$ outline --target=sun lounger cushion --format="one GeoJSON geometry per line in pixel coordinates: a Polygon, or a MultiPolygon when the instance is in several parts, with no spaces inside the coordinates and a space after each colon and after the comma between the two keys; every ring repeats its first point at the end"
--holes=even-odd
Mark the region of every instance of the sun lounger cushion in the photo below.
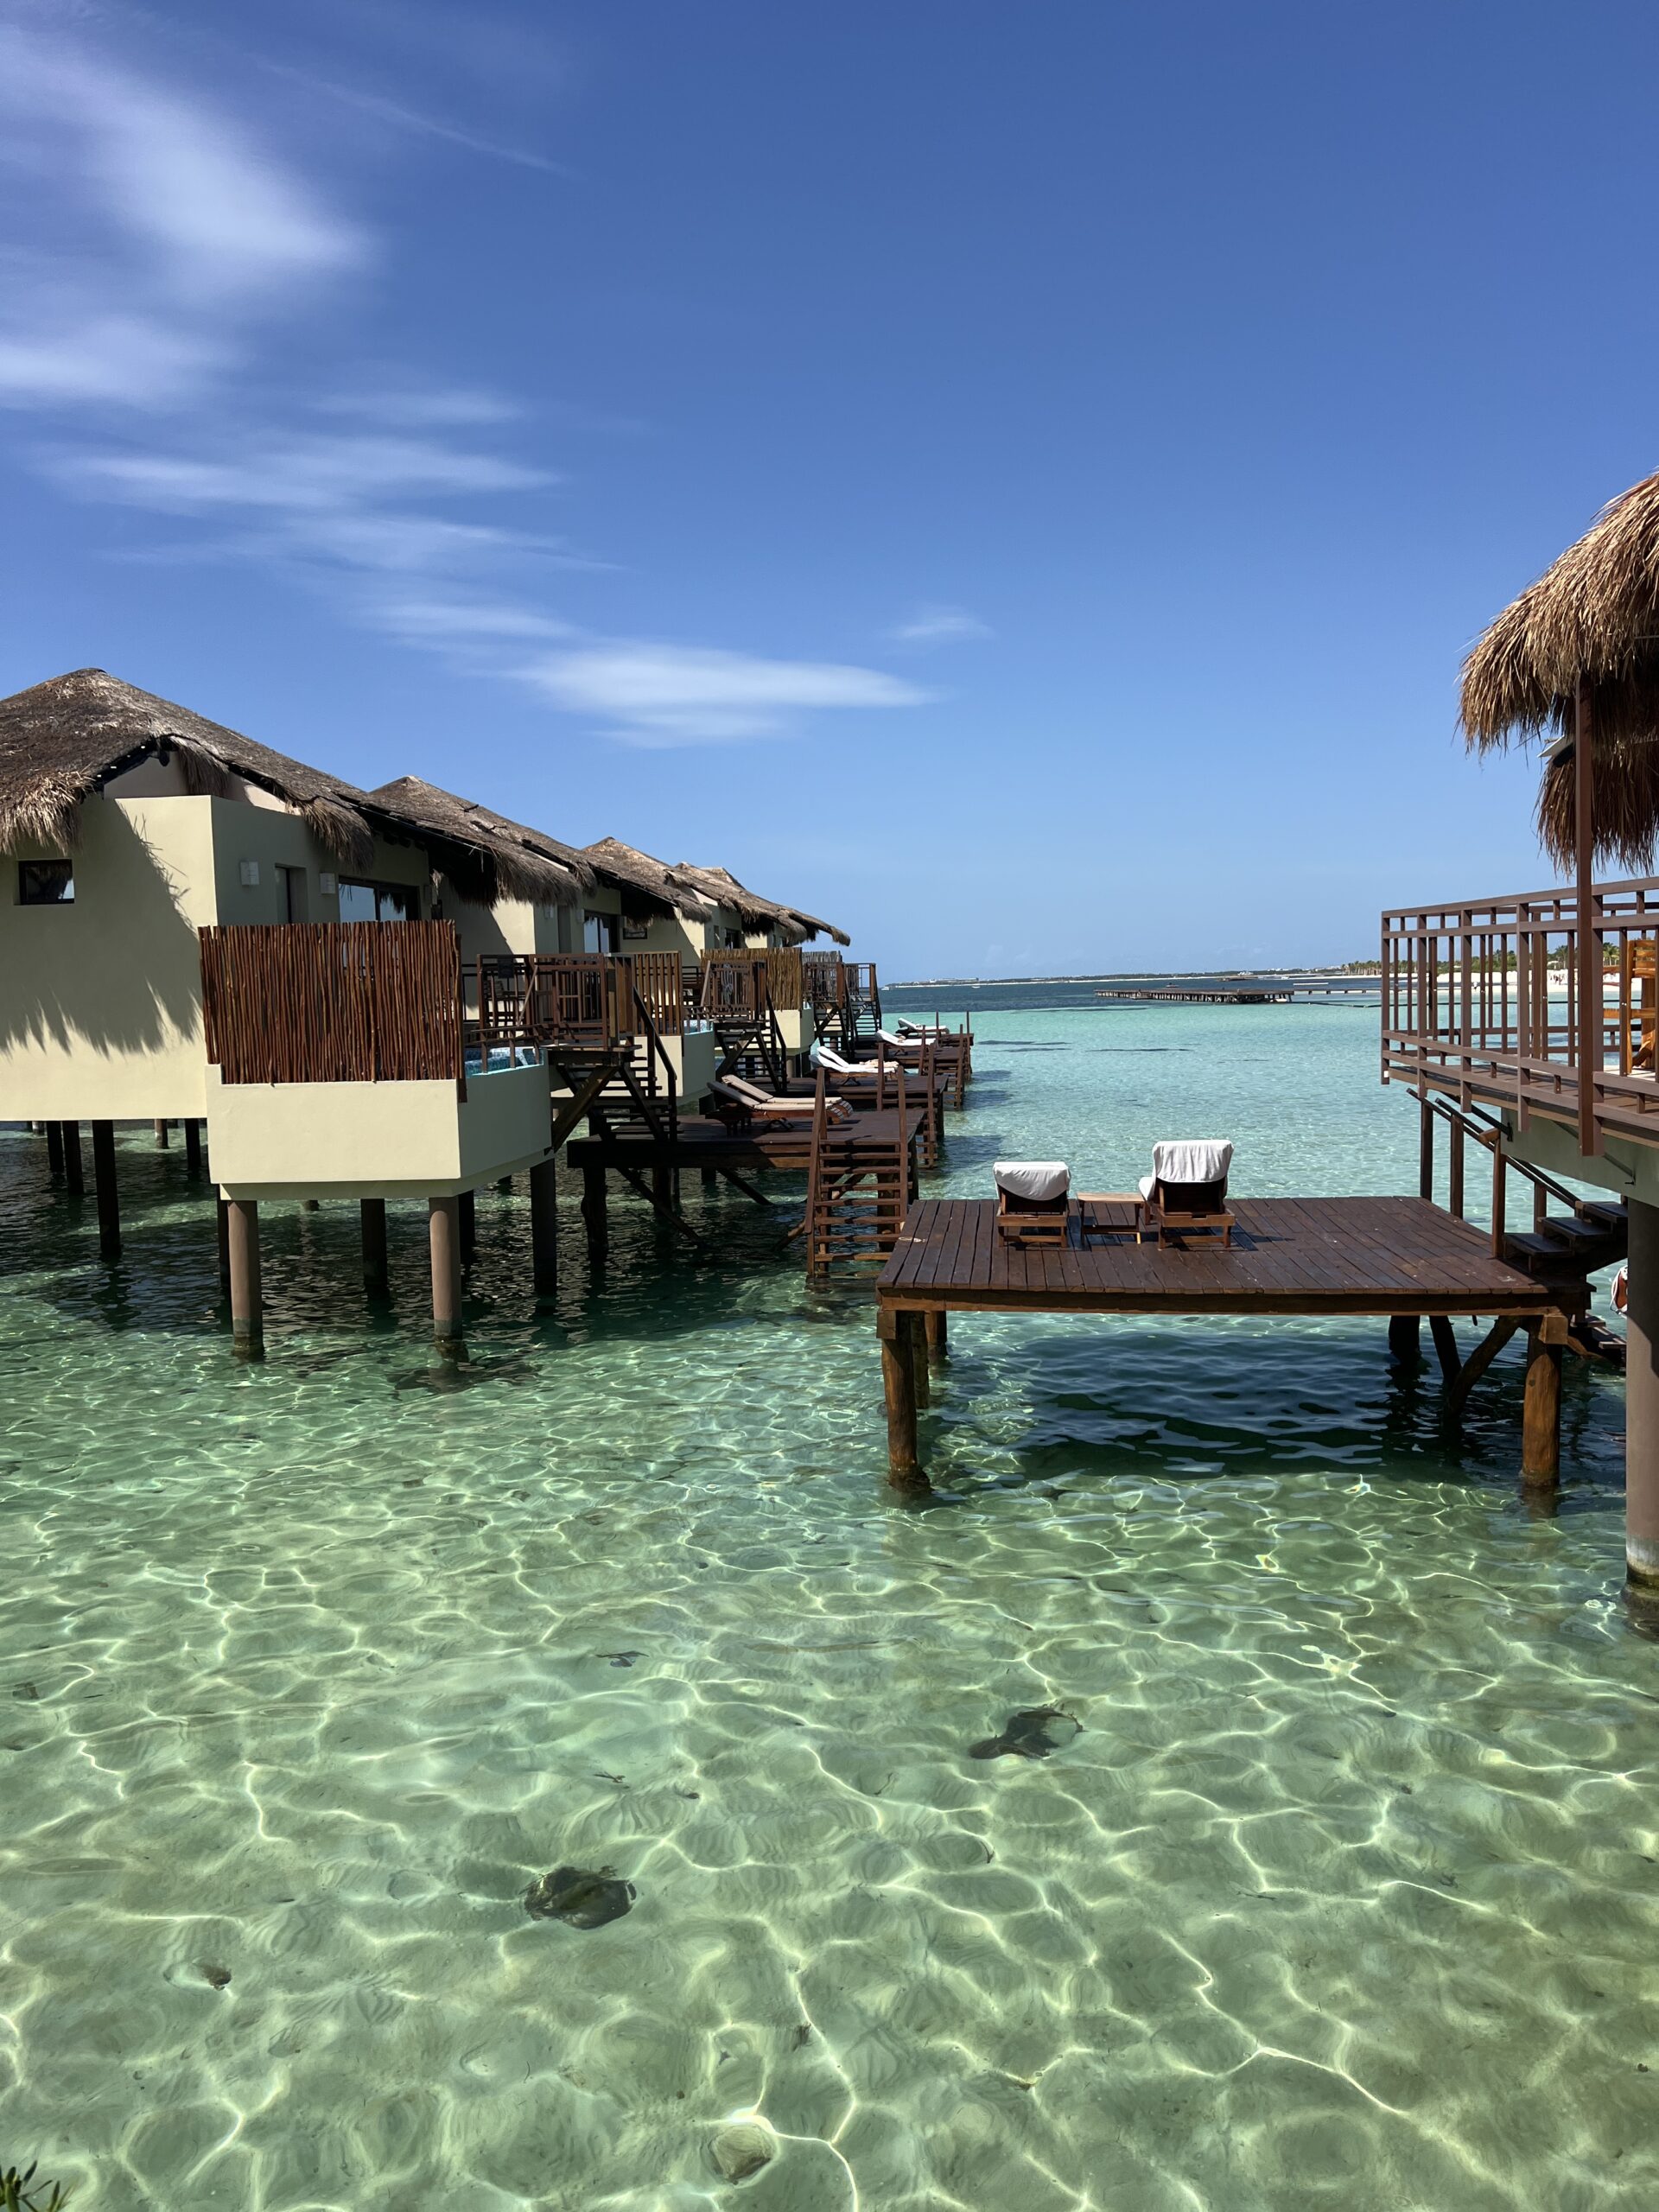
{"type": "MultiPolygon", "coordinates": [[[[1235,1149],[1230,1141],[1191,1140],[1159,1142],[1154,1146],[1154,1178],[1172,1185],[1211,1184],[1225,1180],[1235,1149]]],[[[1143,1196],[1147,1186],[1142,1184],[1143,1196]]]]}
{"type": "Polygon", "coordinates": [[[853,1074],[860,1071],[836,1050],[816,1041],[810,1050],[810,1058],[814,1065],[821,1065],[836,1074],[853,1074]]]}
{"type": "Polygon", "coordinates": [[[899,1035],[883,1029],[878,1029],[877,1035],[879,1039],[889,1046],[899,1049],[917,1049],[925,1040],[918,1037],[910,1037],[899,1035]]]}
{"type": "Polygon", "coordinates": [[[1070,1184],[1069,1167],[1061,1161],[999,1161],[993,1165],[997,1188],[1021,1199],[1039,1201],[1058,1200],[1068,1193],[1070,1184]]]}

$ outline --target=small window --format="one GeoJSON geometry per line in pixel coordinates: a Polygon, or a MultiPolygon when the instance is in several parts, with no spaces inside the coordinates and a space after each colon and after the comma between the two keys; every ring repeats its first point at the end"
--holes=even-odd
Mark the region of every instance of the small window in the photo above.
{"type": "Polygon", "coordinates": [[[586,952],[613,955],[619,950],[620,918],[608,913],[588,912],[584,916],[583,944],[586,952]]]}
{"type": "Polygon", "coordinates": [[[72,861],[66,858],[19,862],[19,904],[31,905],[73,903],[74,884],[72,861]]]}

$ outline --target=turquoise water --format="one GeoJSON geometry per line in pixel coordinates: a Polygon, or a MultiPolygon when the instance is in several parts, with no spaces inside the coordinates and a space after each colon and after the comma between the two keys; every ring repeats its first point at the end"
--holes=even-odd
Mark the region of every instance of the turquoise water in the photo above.
{"type": "MultiPolygon", "coordinates": [[[[715,1264],[690,1256],[632,1199],[613,1201],[609,1262],[592,1275],[569,1206],[561,1295],[541,1313],[530,1299],[525,1198],[481,1194],[466,1371],[437,1367],[423,1343],[423,1216],[393,1209],[393,1307],[364,1307],[352,1210],[276,1211],[265,1224],[270,1360],[238,1370],[218,1300],[211,1206],[137,1131],[124,1141],[127,1254],[100,1268],[91,1211],[48,1191],[40,1140],[0,1135],[0,1508],[10,1582],[0,1618],[0,2153],[75,2183],[78,2212],[475,2210],[900,2212],[1650,2206],[1659,2196],[1659,1648],[1632,1631],[1620,1599],[1620,1387],[1568,1363],[1562,1512],[1538,1521],[1518,1507],[1519,1360],[1503,1356],[1452,1439],[1427,1377],[1391,1376],[1378,1323],[957,1321],[923,1448],[961,1503],[916,1513],[886,1497],[879,1368],[868,1299],[806,1292],[778,1217],[689,1183],[688,1208],[721,1239],[715,1264]],[[567,1864],[633,1885],[626,1915],[588,1929],[525,1912],[530,1885],[567,1864]],[[1018,1710],[1052,1706],[1081,1724],[1046,1760],[967,1756],[1018,1710]],[[748,2180],[723,2179],[709,2145],[753,2115],[774,2155],[748,2180]]],[[[1162,1008],[984,1011],[970,1111],[951,1125],[946,1188],[981,1192],[1001,1152],[1066,1156],[1082,1181],[1122,1185],[1165,1134],[1231,1135],[1241,1192],[1411,1189],[1414,1112],[1376,1084],[1374,1010],[1162,1008]]]]}

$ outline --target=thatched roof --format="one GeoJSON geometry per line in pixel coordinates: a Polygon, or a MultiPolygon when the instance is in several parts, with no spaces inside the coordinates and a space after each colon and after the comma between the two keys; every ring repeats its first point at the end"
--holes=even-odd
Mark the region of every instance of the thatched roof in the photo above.
{"type": "Polygon", "coordinates": [[[1540,837],[1556,861],[1569,866],[1574,851],[1573,737],[1578,684],[1586,682],[1592,734],[1596,855],[1638,869],[1649,865],[1659,826],[1659,474],[1637,485],[1607,505],[1592,527],[1497,617],[1478,642],[1464,666],[1460,720],[1469,742],[1484,749],[1557,732],[1565,739],[1549,753],[1538,809],[1540,837]]]}
{"type": "Polygon", "coordinates": [[[583,848],[583,857],[603,876],[612,880],[623,893],[625,906],[631,893],[642,898],[650,907],[679,912],[694,920],[707,922],[715,919],[715,903],[693,887],[680,880],[675,871],[661,861],[614,837],[607,837],[583,848]]]}
{"type": "Polygon", "coordinates": [[[226,794],[238,781],[257,787],[296,810],[327,851],[349,868],[372,865],[375,836],[423,849],[431,867],[448,874],[463,896],[482,905],[523,893],[519,885],[535,880],[537,898],[573,895],[569,885],[581,880],[581,861],[566,868],[548,859],[543,872],[494,836],[458,819],[422,785],[385,795],[372,794],[98,670],[88,668],[47,681],[0,702],[0,852],[12,853],[35,843],[73,850],[79,836],[81,803],[114,778],[149,757],[177,763],[188,790],[209,795],[226,794]]]}
{"type": "Polygon", "coordinates": [[[842,945],[850,944],[850,938],[831,924],[752,893],[726,868],[681,862],[674,865],[672,874],[737,913],[744,926],[753,930],[779,928],[792,943],[798,943],[823,932],[842,945]]]}
{"type": "Polygon", "coordinates": [[[697,921],[715,922],[722,910],[746,929],[759,931],[779,928],[793,944],[823,931],[843,945],[851,940],[831,925],[753,893],[726,868],[688,863],[667,864],[612,836],[584,848],[586,855],[600,871],[697,921]]]}
{"type": "Polygon", "coordinates": [[[492,855],[498,894],[541,905],[575,905],[596,882],[594,869],[581,851],[411,775],[379,786],[368,795],[371,799],[442,829],[457,840],[480,842],[492,855]]]}
{"type": "Polygon", "coordinates": [[[362,796],[353,787],[96,669],[85,669],[44,682],[0,701],[0,851],[10,854],[32,842],[71,849],[78,841],[81,802],[111,779],[151,754],[175,759],[190,789],[207,793],[223,792],[235,778],[264,789],[299,810],[327,848],[343,861],[361,865],[372,849],[372,832],[357,807],[362,796]]]}

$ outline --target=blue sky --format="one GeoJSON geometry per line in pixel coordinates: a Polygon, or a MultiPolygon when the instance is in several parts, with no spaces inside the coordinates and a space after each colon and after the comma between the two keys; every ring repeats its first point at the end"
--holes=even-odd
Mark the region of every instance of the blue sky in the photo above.
{"type": "Polygon", "coordinates": [[[0,461],[6,507],[3,690],[93,663],[365,783],[420,772],[580,842],[611,833],[834,915],[893,976],[1349,957],[1370,950],[1385,900],[1521,889],[1549,880],[1531,833],[1532,765],[1468,760],[1453,730],[1458,664],[1478,629],[1622,487],[1656,467],[1659,18],[1644,5],[1163,6],[1004,0],[635,0],[448,8],[424,0],[271,0],[261,10],[0,2],[0,461]]]}

